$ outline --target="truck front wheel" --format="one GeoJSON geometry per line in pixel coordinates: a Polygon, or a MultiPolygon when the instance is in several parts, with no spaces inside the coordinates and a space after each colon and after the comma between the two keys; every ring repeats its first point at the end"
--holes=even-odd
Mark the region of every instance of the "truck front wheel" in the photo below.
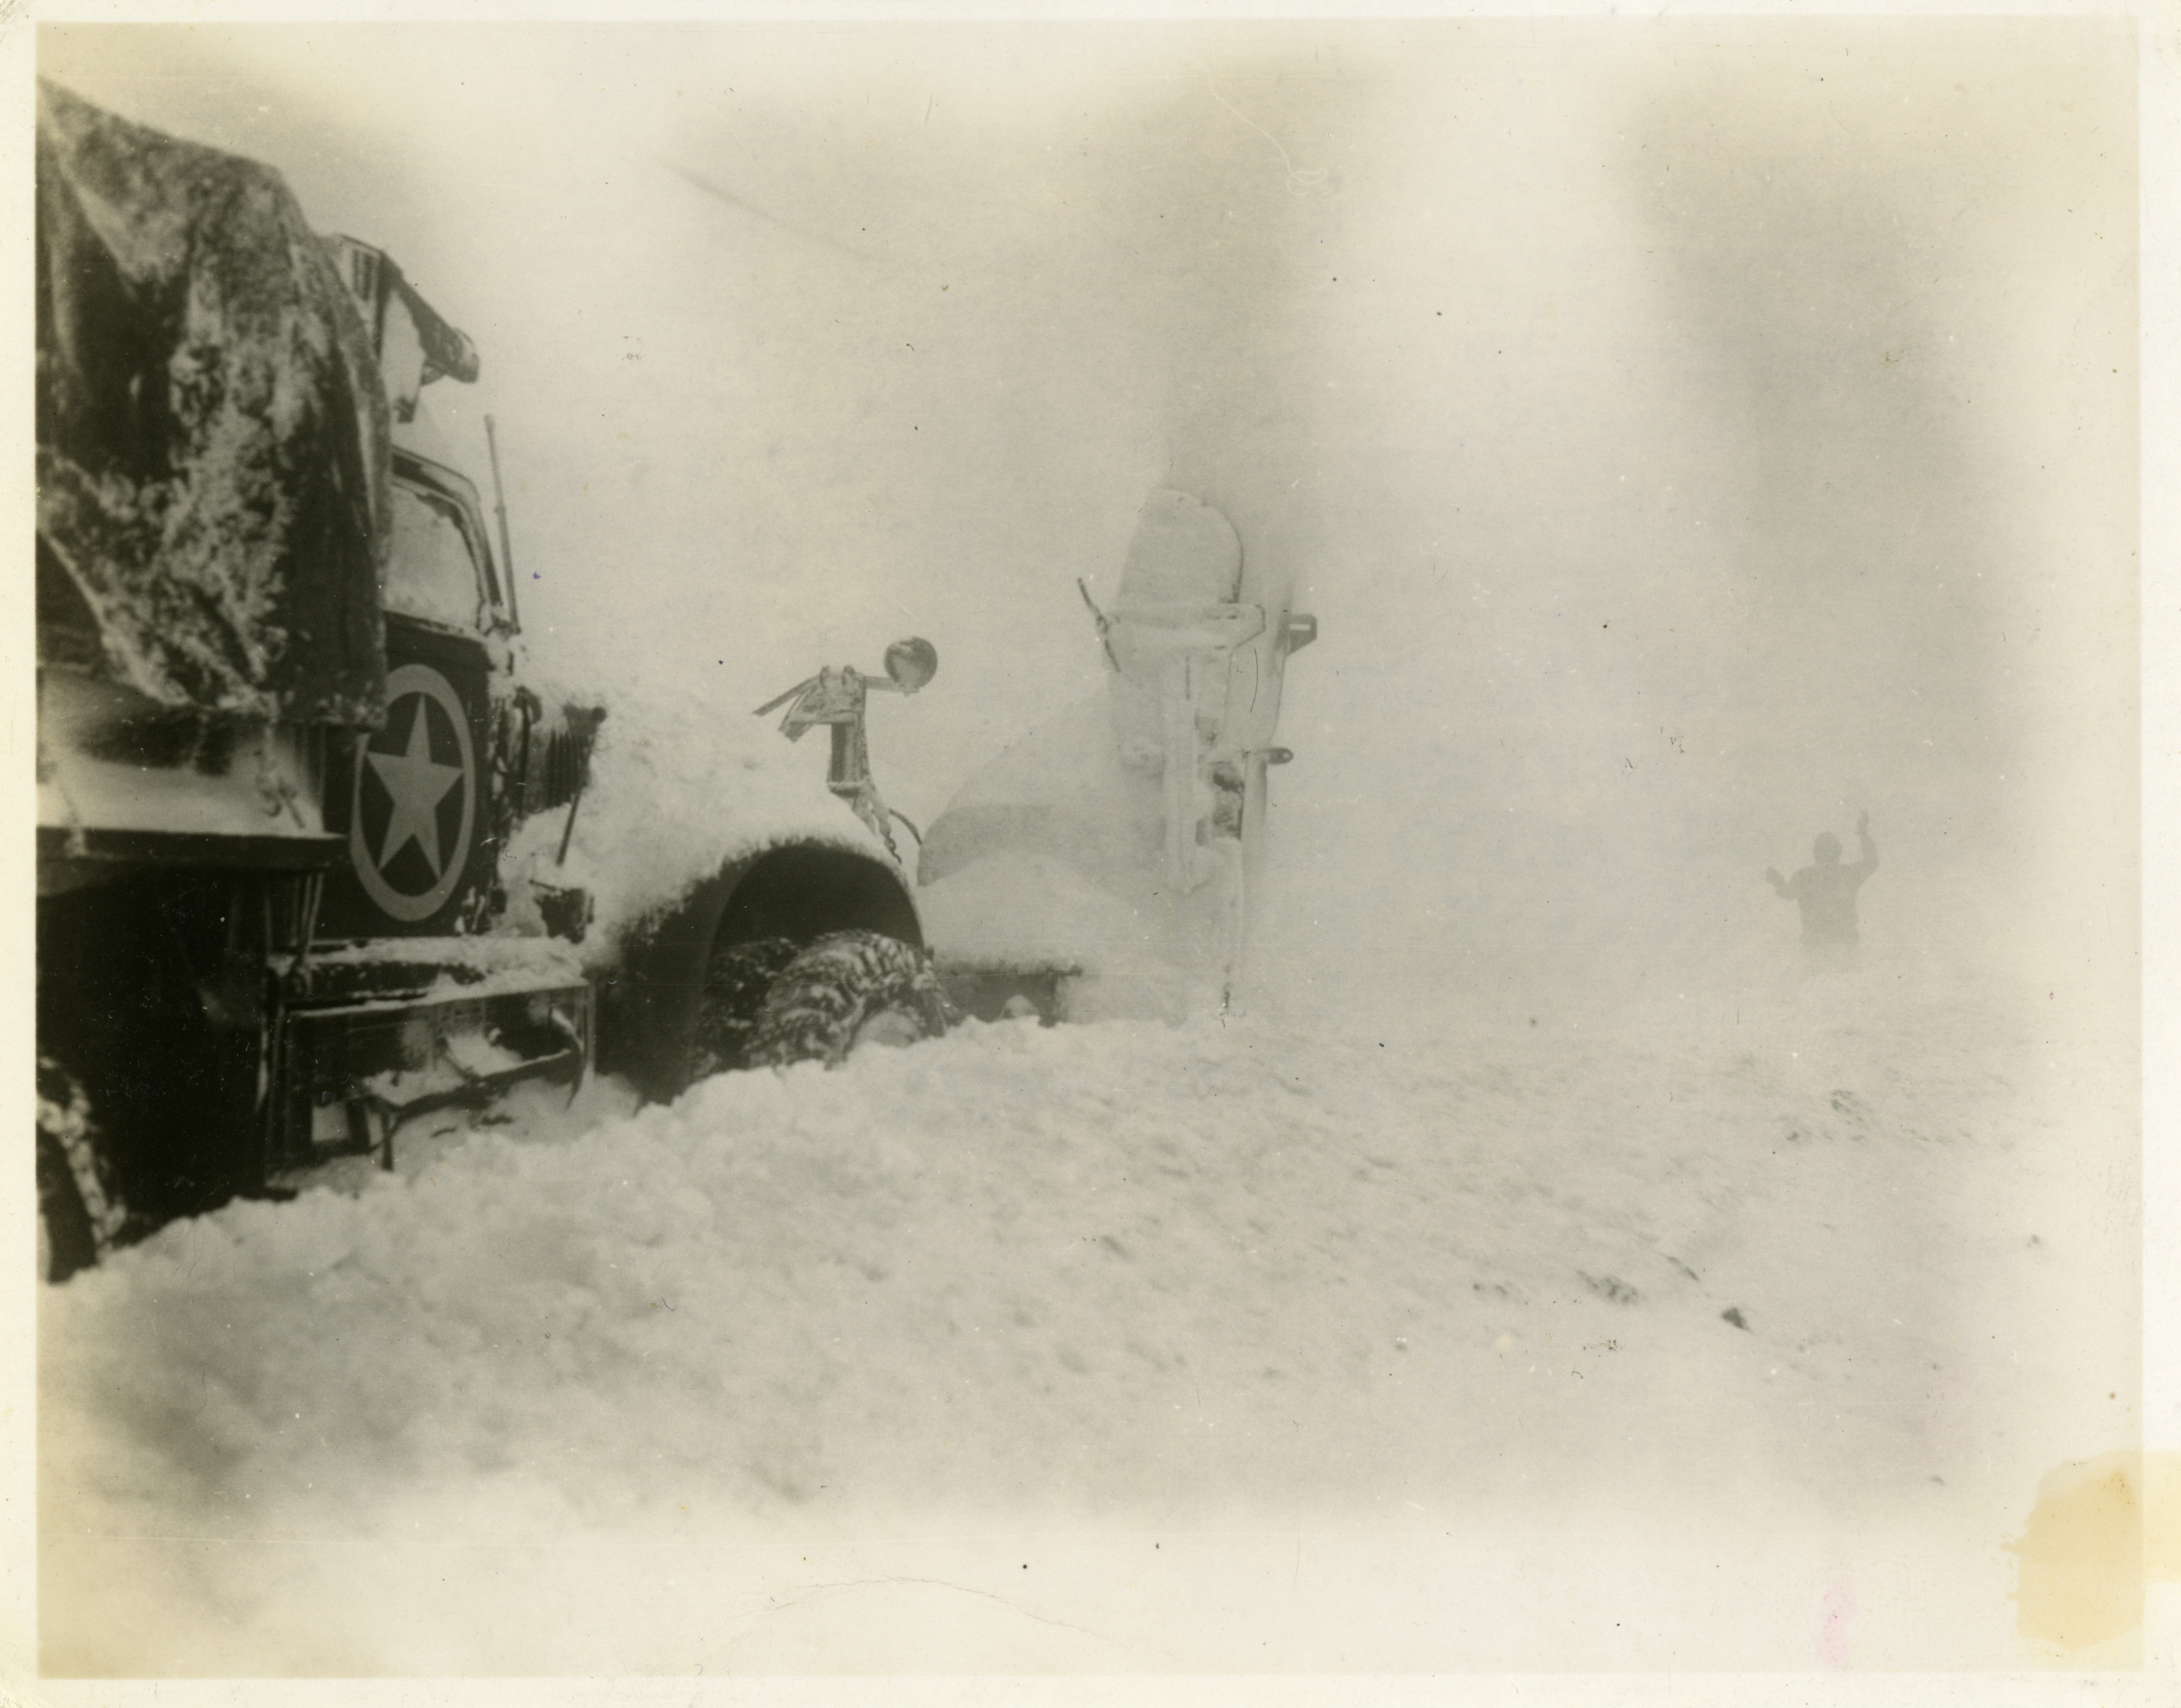
{"type": "Polygon", "coordinates": [[[928,958],[908,944],[870,931],[846,931],[823,936],[797,956],[773,983],[752,1033],[748,1055],[752,1066],[779,1066],[813,1059],[836,1066],[859,1047],[906,1044],[944,1033],[948,1019],[944,995],[928,958]]]}
{"type": "Polygon", "coordinates": [[[770,937],[715,947],[710,956],[691,1036],[688,1079],[690,1084],[715,1074],[739,1069],[748,1064],[751,1038],[772,987],[801,953],[798,945],[786,937],[770,937]]]}

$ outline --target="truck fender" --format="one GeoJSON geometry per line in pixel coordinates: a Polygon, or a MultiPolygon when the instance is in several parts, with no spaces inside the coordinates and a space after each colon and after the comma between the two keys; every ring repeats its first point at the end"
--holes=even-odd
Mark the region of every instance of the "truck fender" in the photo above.
{"type": "Polygon", "coordinates": [[[795,841],[753,850],[731,859],[672,906],[631,928],[599,981],[600,1000],[599,1066],[626,1077],[647,1101],[666,1101],[679,1094],[689,1082],[692,1036],[708,965],[715,952],[766,938],[787,938],[804,945],[831,931],[867,929],[924,948],[922,929],[903,875],[886,860],[845,847],[795,841]]]}

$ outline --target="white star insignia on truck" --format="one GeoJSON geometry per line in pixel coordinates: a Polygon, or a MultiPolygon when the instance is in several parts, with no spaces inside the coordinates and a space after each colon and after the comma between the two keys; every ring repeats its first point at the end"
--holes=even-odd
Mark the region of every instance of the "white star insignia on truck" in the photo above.
{"type": "Polygon", "coordinates": [[[427,918],[440,908],[460,882],[470,854],[475,817],[475,760],[467,716],[447,679],[426,665],[408,664],[389,672],[387,725],[364,749],[365,766],[357,769],[349,848],[355,871],[367,893],[392,918],[406,921],[427,918]],[[442,837],[452,807],[456,821],[451,839],[442,837]],[[451,749],[457,759],[450,765],[433,756],[451,749]]]}

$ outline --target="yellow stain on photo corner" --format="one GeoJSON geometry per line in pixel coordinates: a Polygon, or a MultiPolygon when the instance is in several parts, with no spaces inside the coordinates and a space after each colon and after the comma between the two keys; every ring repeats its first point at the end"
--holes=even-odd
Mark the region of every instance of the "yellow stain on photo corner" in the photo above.
{"type": "Polygon", "coordinates": [[[2024,1533],[2007,1546],[2018,1561],[2018,1630],[2024,1638],[2073,1651],[2112,1641],[2141,1627],[2146,1584],[2181,1582],[2181,1453],[2129,1451],[2065,1462],[2043,1477],[2024,1533]]]}

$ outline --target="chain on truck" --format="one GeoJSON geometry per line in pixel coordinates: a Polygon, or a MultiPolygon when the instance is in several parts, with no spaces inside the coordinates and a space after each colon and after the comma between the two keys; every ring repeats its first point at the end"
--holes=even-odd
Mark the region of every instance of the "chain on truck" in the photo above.
{"type": "Polygon", "coordinates": [[[841,1054],[865,1036],[928,1036],[946,1023],[906,876],[875,837],[771,835],[723,800],[722,856],[598,959],[577,953],[592,921],[584,891],[503,871],[502,854],[525,822],[559,814],[564,855],[613,708],[546,701],[524,682],[517,605],[494,444],[494,517],[429,425],[424,385],[477,379],[478,354],[378,248],[314,234],[272,169],[138,127],[41,83],[37,128],[38,1159],[42,1271],[57,1280],[162,1224],[242,1196],[282,1196],[331,1158],[373,1153],[389,1167],[405,1121],[531,1080],[570,1085],[603,1066],[658,1098],[718,1068],[841,1054]]]}

